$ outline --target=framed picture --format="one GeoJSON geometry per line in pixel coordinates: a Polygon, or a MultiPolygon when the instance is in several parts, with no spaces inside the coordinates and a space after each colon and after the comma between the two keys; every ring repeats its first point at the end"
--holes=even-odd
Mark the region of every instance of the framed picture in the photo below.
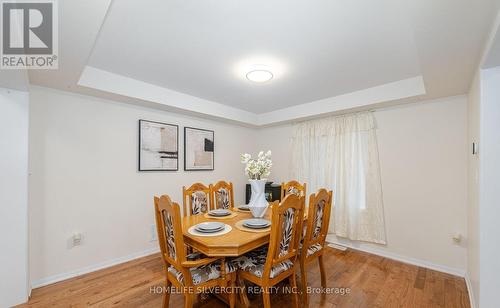
{"type": "Polygon", "coordinates": [[[170,124],[163,123],[144,120],[139,120],[139,171],[178,171],[178,126],[170,124]]]}
{"type": "Polygon", "coordinates": [[[184,170],[191,171],[214,170],[214,131],[189,127],[184,127],[184,170]]]}

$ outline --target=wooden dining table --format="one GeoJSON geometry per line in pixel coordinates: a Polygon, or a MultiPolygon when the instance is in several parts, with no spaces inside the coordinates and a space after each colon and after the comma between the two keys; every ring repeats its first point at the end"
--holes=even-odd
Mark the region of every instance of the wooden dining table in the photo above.
{"type": "MultiPolygon", "coordinates": [[[[219,218],[213,218],[203,214],[188,216],[183,217],[182,226],[185,245],[186,244],[209,257],[235,257],[240,256],[252,250],[268,243],[270,239],[270,230],[266,232],[244,231],[239,229],[234,225],[239,221],[253,217],[250,211],[243,211],[236,208],[232,209],[237,215],[233,217],[223,219],[219,218]],[[221,222],[230,225],[232,230],[226,234],[214,236],[197,236],[189,233],[189,228],[200,223],[209,221],[214,222],[221,222]]],[[[249,301],[245,291],[239,293],[240,301],[237,306],[240,307],[249,307],[249,301]]],[[[271,205],[267,210],[264,219],[271,220],[272,208],[271,205]]],[[[229,299],[223,294],[217,294],[218,297],[227,303],[229,299]]],[[[238,279],[237,284],[240,287],[245,288],[244,282],[238,279]]],[[[304,220],[308,219],[305,210],[304,220]]]]}
{"type": "MultiPolygon", "coordinates": [[[[236,216],[224,219],[207,217],[203,214],[188,216],[184,216],[182,224],[184,242],[198,251],[210,257],[236,257],[261,246],[268,243],[270,238],[270,231],[264,232],[253,232],[240,230],[234,225],[239,221],[253,217],[250,211],[242,211],[235,208],[231,210],[236,213],[236,216]],[[189,228],[200,223],[208,221],[221,222],[230,225],[232,229],[229,233],[216,236],[198,236],[188,233],[189,228]]],[[[236,285],[242,289],[242,293],[238,291],[240,302],[236,303],[238,307],[249,307],[249,301],[245,289],[245,284],[239,278],[236,285]]],[[[227,294],[217,294],[215,295],[228,304],[228,299],[227,294]]],[[[270,220],[271,208],[268,208],[263,218],[270,220]]]]}
{"type": "MultiPolygon", "coordinates": [[[[260,232],[244,231],[239,229],[234,225],[238,222],[245,219],[253,218],[252,214],[248,211],[242,211],[235,208],[232,211],[238,214],[234,217],[223,219],[217,218],[205,217],[205,214],[186,216],[183,219],[182,225],[184,240],[186,244],[194,248],[198,251],[210,257],[236,257],[270,242],[270,231],[264,232],[260,232]],[[229,233],[216,236],[198,236],[188,233],[189,228],[200,223],[209,221],[212,222],[221,222],[229,225],[233,228],[229,233]]],[[[264,219],[271,220],[272,208],[271,205],[267,210],[264,219]]],[[[307,207],[304,212],[304,221],[307,221],[307,207]]]]}
{"type": "MultiPolygon", "coordinates": [[[[238,221],[254,217],[249,211],[246,212],[234,209],[233,211],[238,215],[234,217],[224,219],[208,218],[203,214],[183,217],[183,232],[185,244],[206,255],[212,257],[236,257],[261,246],[269,242],[270,235],[270,231],[264,232],[257,232],[245,231],[238,229],[235,225],[238,221]],[[199,236],[193,235],[188,232],[189,228],[200,223],[209,221],[220,222],[231,226],[232,230],[227,234],[216,236],[199,236]]],[[[270,207],[263,218],[271,220],[271,208],[270,207]]]]}

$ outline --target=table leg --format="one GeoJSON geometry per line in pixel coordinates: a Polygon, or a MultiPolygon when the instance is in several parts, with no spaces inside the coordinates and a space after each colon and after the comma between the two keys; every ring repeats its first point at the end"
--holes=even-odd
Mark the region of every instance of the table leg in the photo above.
{"type": "MultiPolygon", "coordinates": [[[[236,292],[239,297],[239,301],[236,301],[236,307],[248,308],[251,305],[247,296],[247,292],[246,287],[243,280],[235,273],[234,274],[235,288],[234,292],[236,292]]],[[[218,292],[214,294],[214,295],[225,303],[229,305],[230,303],[230,298],[229,294],[222,292],[218,292]]]]}
{"type": "Polygon", "coordinates": [[[239,292],[240,304],[244,307],[249,307],[250,305],[249,300],[247,296],[246,287],[244,282],[238,275],[236,280],[237,284],[238,292],[239,292]]]}

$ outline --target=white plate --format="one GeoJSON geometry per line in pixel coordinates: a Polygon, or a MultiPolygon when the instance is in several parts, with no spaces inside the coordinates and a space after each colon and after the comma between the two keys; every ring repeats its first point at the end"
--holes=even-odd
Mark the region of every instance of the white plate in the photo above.
{"type": "Polygon", "coordinates": [[[248,228],[255,229],[264,229],[269,227],[269,225],[259,225],[261,226],[250,225],[243,223],[243,226],[248,228]]]}
{"type": "Polygon", "coordinates": [[[227,216],[231,214],[231,212],[229,210],[225,209],[216,209],[211,211],[210,211],[207,213],[211,216],[219,216],[217,217],[227,216]]]}
{"type": "Polygon", "coordinates": [[[224,227],[216,229],[204,230],[206,229],[195,228],[195,230],[201,233],[214,233],[224,230],[224,227]]]}
{"type": "Polygon", "coordinates": [[[232,228],[230,225],[225,224],[223,230],[216,232],[200,232],[195,229],[195,226],[191,226],[188,230],[188,233],[195,236],[206,237],[212,237],[221,236],[230,232],[231,232],[232,228]]]}
{"type": "Polygon", "coordinates": [[[261,227],[261,228],[269,226],[271,223],[269,220],[257,218],[252,218],[254,219],[248,219],[243,221],[243,224],[249,226],[257,227],[261,227]]]}
{"type": "Polygon", "coordinates": [[[218,230],[224,228],[224,224],[219,222],[202,222],[204,223],[197,224],[196,227],[197,230],[209,231],[218,230]]]}

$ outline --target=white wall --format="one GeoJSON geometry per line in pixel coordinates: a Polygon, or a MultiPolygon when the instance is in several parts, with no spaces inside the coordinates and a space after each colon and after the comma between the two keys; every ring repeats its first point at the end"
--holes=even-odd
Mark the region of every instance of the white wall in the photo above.
{"type": "Polygon", "coordinates": [[[500,67],[482,70],[481,77],[480,127],[481,141],[480,154],[481,158],[480,169],[480,182],[479,195],[480,205],[479,216],[480,226],[479,230],[480,260],[480,298],[481,308],[498,307],[498,290],[500,271],[500,247],[499,243],[500,227],[499,221],[500,217],[500,123],[500,67]]]}
{"type": "Polygon", "coordinates": [[[481,148],[477,155],[472,155],[472,143],[475,142],[481,147],[479,120],[481,94],[480,73],[477,73],[472,84],[468,97],[468,110],[467,114],[468,132],[468,144],[469,148],[468,155],[468,198],[467,221],[467,278],[470,284],[470,297],[477,307],[479,307],[480,273],[480,268],[479,225],[479,171],[481,148]]]}
{"type": "Polygon", "coordinates": [[[28,297],[28,208],[28,132],[29,98],[28,93],[0,88],[0,251],[0,307],[8,307],[25,302],[28,297]]]}
{"type": "MultiPolygon", "coordinates": [[[[463,274],[466,267],[466,242],[456,246],[451,237],[456,232],[467,235],[466,220],[467,181],[466,97],[453,97],[430,102],[424,102],[392,108],[375,112],[378,128],[377,132],[380,157],[388,246],[343,242],[363,249],[414,262],[457,274],[463,274]]],[[[289,180],[291,125],[260,129],[258,147],[264,150],[271,149],[275,159],[271,178],[278,182],[289,180]]]]}
{"type": "Polygon", "coordinates": [[[199,181],[207,184],[222,179],[232,181],[235,186],[235,198],[237,203],[243,202],[246,179],[239,159],[240,153],[254,151],[255,130],[166,112],[43,88],[35,87],[31,89],[30,132],[30,177],[31,260],[33,285],[38,285],[60,279],[131,257],[157,249],[157,242],[150,242],[151,227],[154,223],[153,195],[168,194],[176,201],[182,203],[182,186],[199,181]],[[183,126],[189,126],[215,130],[215,172],[184,172],[181,158],[178,172],[137,172],[138,119],[146,119],[179,125],[180,157],[183,157],[183,126]],[[69,249],[68,244],[73,232],[83,232],[83,245],[69,249]]]}

